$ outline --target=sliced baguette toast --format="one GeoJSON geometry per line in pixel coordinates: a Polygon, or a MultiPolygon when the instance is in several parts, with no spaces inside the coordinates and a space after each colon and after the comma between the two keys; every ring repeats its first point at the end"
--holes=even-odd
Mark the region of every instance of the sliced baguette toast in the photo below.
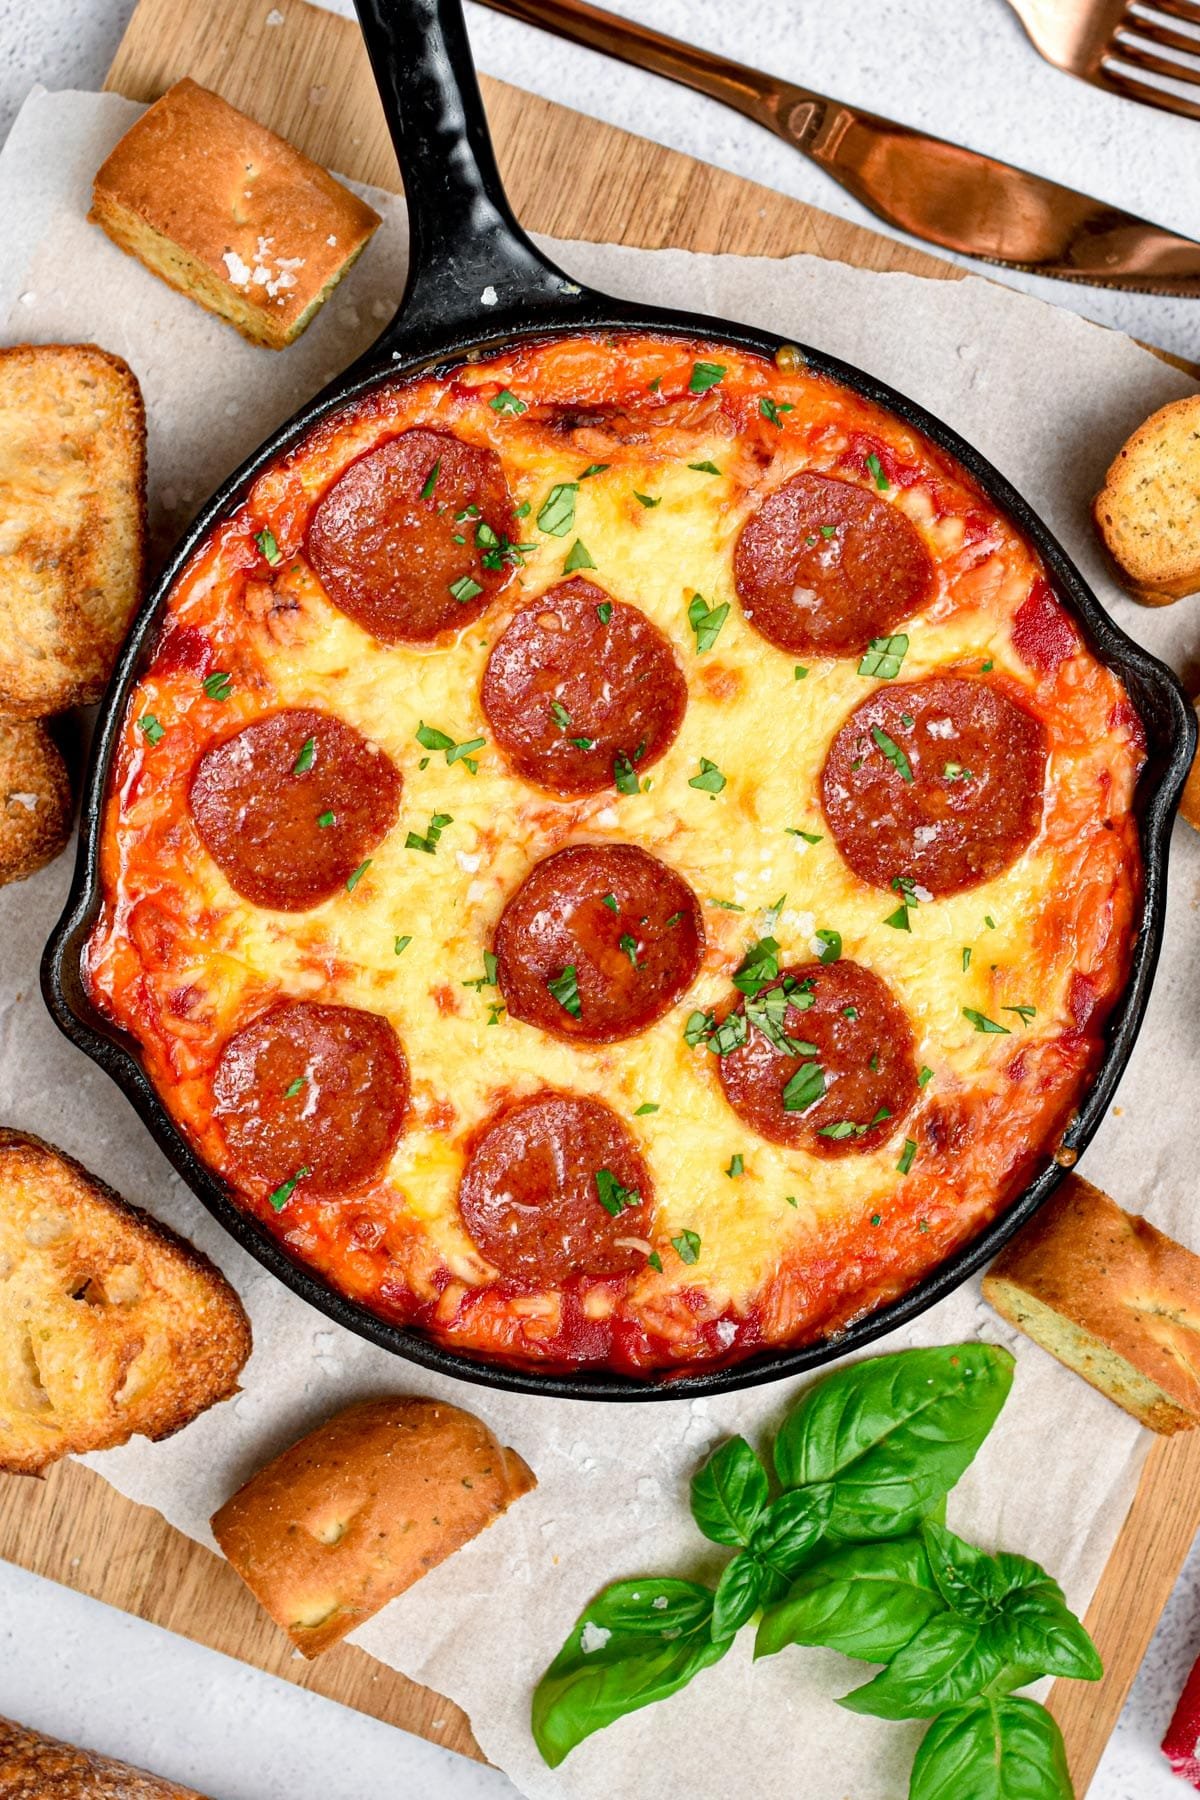
{"type": "Polygon", "coordinates": [[[984,1296],[1000,1314],[1150,1429],[1166,1434],[1200,1425],[1200,1258],[1140,1217],[1128,1215],[1098,1188],[1072,1174],[992,1265],[983,1282],[984,1296]]]}
{"type": "Polygon", "coordinates": [[[73,1161],[33,1136],[0,1127],[0,1470],[37,1474],[64,1455],[112,1447],[139,1433],[157,1441],[181,1428],[212,1404],[233,1394],[251,1347],[250,1326],[236,1293],[218,1270],[187,1242],[126,1202],[73,1161]]]}
{"type": "Polygon", "coordinates": [[[200,1795],[177,1784],[98,1753],[81,1749],[0,1717],[0,1800],[203,1800],[200,1795]]]}
{"type": "MultiPolygon", "coordinates": [[[[1194,829],[1200,831],[1200,749],[1198,749],[1187,778],[1180,801],[1180,816],[1194,829]]],[[[1193,702],[1200,723],[1200,698],[1193,702]]]]}
{"type": "Polygon", "coordinates": [[[6,721],[0,718],[0,885],[26,878],[61,853],[69,834],[71,814],[70,786],[64,760],[43,724],[31,721],[6,721]]]}
{"type": "Polygon", "coordinates": [[[1199,395],[1169,404],[1155,413],[1128,439],[1109,468],[1104,485],[1093,504],[1095,524],[1121,582],[1142,603],[1160,606],[1200,590],[1200,399],[1199,395]]]}
{"type": "Polygon", "coordinates": [[[0,715],[28,720],[99,699],[142,591],[145,499],[145,425],[142,398],[135,376],[123,361],[91,345],[45,345],[0,349],[0,715]]]}

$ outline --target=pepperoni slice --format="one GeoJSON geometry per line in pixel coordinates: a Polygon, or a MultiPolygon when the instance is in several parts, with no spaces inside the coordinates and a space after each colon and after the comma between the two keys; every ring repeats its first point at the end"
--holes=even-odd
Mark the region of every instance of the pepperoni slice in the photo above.
{"type": "Polygon", "coordinates": [[[383,1170],[401,1133],[409,1095],[408,1063],[399,1039],[386,1018],[353,1007],[296,1001],[275,1004],[239,1031],[224,1045],[213,1080],[214,1115],[240,1182],[276,1190],[293,1179],[305,1194],[327,1196],[363,1186],[383,1170]]]}
{"type": "Polygon", "coordinates": [[[490,654],[482,683],[482,703],[496,738],[516,772],[529,781],[563,795],[590,793],[613,785],[619,760],[642,771],[664,753],[679,731],[687,705],[687,683],[668,639],[637,607],[613,599],[587,580],[576,579],[559,585],[518,611],[490,654]]]}
{"type": "Polygon", "coordinates": [[[351,726],[314,709],[288,709],[259,718],[202,754],[191,779],[189,803],[200,838],[235,890],[258,906],[285,911],[303,911],[331,897],[387,834],[397,817],[403,779],[388,756],[351,726]]]}
{"type": "Polygon", "coordinates": [[[761,636],[789,653],[839,656],[862,653],[873,638],[889,634],[930,600],[934,585],[933,563],[913,523],[897,508],[855,483],[807,471],[796,475],[772,492],[742,528],[734,555],[735,582],[746,619],[761,636]]]}
{"type": "Polygon", "coordinates": [[[844,861],[865,881],[885,889],[907,879],[937,897],[976,887],[1009,867],[1036,836],[1042,818],[1047,742],[1043,724],[991,681],[949,675],[879,688],[851,713],[833,739],[822,774],[822,805],[844,861]]]}
{"type": "Polygon", "coordinates": [[[504,908],[494,938],[499,984],[510,1014],[562,1038],[603,1043],[632,1036],[646,1029],[672,1007],[696,977],[705,945],[702,916],[696,896],[683,878],[652,855],[632,845],[570,846],[537,864],[504,908]]]}
{"type": "Polygon", "coordinates": [[[499,457],[490,449],[465,444],[453,435],[415,428],[392,439],[356,460],[323,496],[312,514],[306,537],[306,554],[334,604],[384,643],[427,641],[475,620],[513,573],[513,559],[504,552],[515,534],[512,502],[499,457]]]}
{"type": "Polygon", "coordinates": [[[645,1265],[646,1251],[636,1240],[646,1238],[652,1206],[651,1179],[629,1131],[611,1108],[597,1100],[546,1089],[501,1110],[483,1125],[474,1143],[458,1194],[463,1224],[481,1254],[504,1275],[536,1287],[555,1287],[572,1275],[606,1277],[633,1272],[645,1265]]]}
{"type": "MultiPolygon", "coordinates": [[[[749,1001],[751,1019],[766,1012],[775,1040],[751,1021],[745,1042],[719,1058],[719,1074],[726,1098],[740,1117],[764,1138],[828,1158],[873,1151],[893,1134],[918,1097],[918,1078],[912,1033],[902,1006],[882,979],[853,960],[843,959],[831,964],[811,963],[790,966],[749,1001]],[[781,1018],[767,1010],[766,997],[782,986],[789,996],[781,1018]],[[792,1044],[790,1049],[779,1041],[780,1033],[792,1044]]],[[[748,1001],[742,1000],[734,1010],[745,1017],[748,1001]]]]}

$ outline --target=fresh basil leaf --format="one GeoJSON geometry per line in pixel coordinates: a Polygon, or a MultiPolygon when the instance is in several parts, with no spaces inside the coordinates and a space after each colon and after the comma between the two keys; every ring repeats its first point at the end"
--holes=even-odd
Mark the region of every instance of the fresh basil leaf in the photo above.
{"type": "Polygon", "coordinates": [[[987,1699],[947,1711],[934,1721],[918,1749],[911,1776],[908,1800],[1075,1800],[1062,1738],[1057,1724],[1044,1707],[1028,1699],[1008,1698],[1000,1701],[987,1699]]]}
{"type": "Polygon", "coordinates": [[[764,1591],[770,1578],[769,1573],[753,1555],[744,1551],[732,1558],[725,1568],[717,1585],[712,1618],[712,1635],[715,1641],[729,1640],[749,1621],[763,1601],[764,1591]]]}
{"type": "Polygon", "coordinates": [[[828,1535],[848,1541],[900,1535],[914,1527],[958,1481],[993,1425],[1011,1386],[1014,1358],[1002,1347],[978,1343],[905,1351],[844,1366],[811,1389],[784,1424],[774,1443],[774,1462],[780,1480],[788,1489],[826,1481],[833,1485],[828,1535]]]}
{"type": "Polygon", "coordinates": [[[617,1582],[604,1590],[585,1610],[535,1690],[532,1705],[532,1732],[544,1761],[553,1768],[586,1737],[628,1713],[670,1696],[725,1654],[732,1639],[712,1639],[713,1591],[696,1583],[658,1576],[617,1582]]]}
{"type": "Polygon", "coordinates": [[[838,1549],[802,1570],[785,1597],[765,1614],[757,1632],[755,1658],[776,1653],[789,1644],[819,1645],[865,1661],[886,1663],[913,1638],[931,1617],[945,1609],[945,1602],[935,1585],[923,1539],[918,1535],[838,1549]]]}
{"type": "Polygon", "coordinates": [[[974,1698],[1005,1670],[1005,1660],[994,1625],[983,1625],[947,1611],[933,1615],[875,1678],[838,1701],[847,1710],[893,1720],[930,1717],[945,1709],[974,1698]]]}
{"type": "MultiPolygon", "coordinates": [[[[1026,1680],[1045,1673],[1095,1681],[1102,1673],[1101,1661],[1086,1630],[1071,1612],[1057,1583],[1033,1560],[1003,1552],[993,1557],[927,1520],[923,1533],[933,1577],[947,1604],[961,1616],[982,1623],[995,1623],[998,1639],[1009,1663],[1024,1672],[1026,1680]]],[[[1015,1680],[1005,1685],[1022,1685],[1015,1680]]]]}
{"type": "Polygon", "coordinates": [[[766,1509],[751,1536],[749,1549],[773,1577],[763,1592],[766,1601],[778,1598],[793,1580],[824,1532],[829,1512],[829,1490],[821,1486],[814,1486],[778,1496],[766,1509]]]}
{"type": "Polygon", "coordinates": [[[739,1436],[720,1446],[695,1475],[691,1484],[691,1507],[694,1520],[702,1533],[713,1542],[733,1546],[744,1547],[768,1501],[769,1492],[767,1472],[758,1456],[745,1439],[739,1436]]]}

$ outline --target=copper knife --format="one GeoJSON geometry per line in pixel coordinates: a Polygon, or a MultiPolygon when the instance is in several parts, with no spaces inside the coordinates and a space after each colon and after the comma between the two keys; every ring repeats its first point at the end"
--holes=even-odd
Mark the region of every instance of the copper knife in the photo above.
{"type": "Polygon", "coordinates": [[[956,253],[1066,281],[1160,295],[1200,297],[1200,244],[1038,175],[833,99],[673,38],[580,0],[481,0],[496,11],[686,85],[735,108],[807,156],[878,217],[896,229],[956,253]]]}

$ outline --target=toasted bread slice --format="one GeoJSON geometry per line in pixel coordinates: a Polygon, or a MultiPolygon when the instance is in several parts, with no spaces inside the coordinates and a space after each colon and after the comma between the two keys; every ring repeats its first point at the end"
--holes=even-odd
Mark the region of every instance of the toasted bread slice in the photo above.
{"type": "Polygon", "coordinates": [[[983,1282],[983,1293],[997,1311],[1084,1379],[1156,1432],[1168,1434],[1200,1425],[1200,1258],[1139,1217],[1126,1214],[1105,1193],[1072,1174],[993,1264],[983,1282]]]}
{"type": "MultiPolygon", "coordinates": [[[[1180,801],[1180,816],[1196,830],[1200,830],[1200,750],[1198,750],[1188,775],[1180,801]]],[[[1193,702],[1200,723],[1200,698],[1193,702]]]]}
{"type": "Polygon", "coordinates": [[[200,1795],[177,1784],[98,1753],[77,1748],[0,1717],[0,1795],[7,1800],[203,1800],[200,1795]]]}
{"type": "Polygon", "coordinates": [[[96,174],[90,216],[117,244],[166,282],[227,321],[252,342],[279,351],[301,334],[381,223],[376,212],[290,144],[186,77],[167,91],[122,138],[96,174]]]}
{"type": "Polygon", "coordinates": [[[469,1412],[431,1399],[400,1397],[365,1401],[336,1414],[260,1470],[212,1517],[212,1529],[224,1553],[263,1607],[308,1659],[317,1656],[480,1532],[537,1482],[517,1453],[502,1447],[487,1425],[469,1412]]]}
{"type": "Polygon", "coordinates": [[[36,1474],[65,1454],[114,1447],[137,1433],[157,1441],[237,1390],[237,1377],[251,1350],[250,1325],[234,1290],[216,1268],[187,1242],[127,1203],[73,1161],[33,1136],[0,1127],[0,1469],[36,1474]]]}
{"type": "Polygon", "coordinates": [[[28,720],[99,699],[142,591],[145,500],[145,420],[137,379],[123,361],[91,345],[47,345],[0,349],[0,714],[28,720]]]}
{"type": "Polygon", "coordinates": [[[61,853],[69,835],[71,815],[70,784],[63,759],[45,727],[39,722],[0,720],[0,885],[27,877],[61,853]]]}
{"type": "Polygon", "coordinates": [[[1200,399],[1199,395],[1166,405],[1150,417],[1124,444],[1108,471],[1104,485],[1092,506],[1096,526],[1121,582],[1144,604],[1165,604],[1200,590],[1200,399]]]}

